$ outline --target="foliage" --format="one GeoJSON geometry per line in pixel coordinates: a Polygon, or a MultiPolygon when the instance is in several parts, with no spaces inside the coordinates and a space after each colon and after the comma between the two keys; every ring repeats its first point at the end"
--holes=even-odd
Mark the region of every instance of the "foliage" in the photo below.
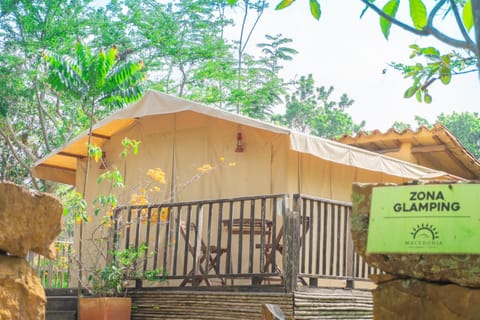
{"type": "MultiPolygon", "coordinates": [[[[115,223],[115,217],[113,213],[118,203],[117,194],[125,188],[124,179],[117,167],[111,167],[98,176],[97,183],[106,186],[107,193],[98,195],[93,201],[93,210],[95,217],[89,216],[86,207],[86,202],[78,192],[72,192],[65,203],[65,212],[75,217],[79,224],[85,223],[95,224],[91,236],[92,244],[95,250],[95,256],[92,263],[85,264],[80,253],[77,259],[81,270],[86,272],[86,279],[81,279],[82,285],[95,296],[113,296],[126,295],[129,281],[137,279],[143,279],[151,281],[163,281],[166,275],[164,271],[158,269],[143,271],[143,265],[147,258],[148,245],[144,243],[138,246],[131,246],[122,250],[118,249],[110,250],[109,255],[105,254],[105,240],[112,236],[110,230],[115,223]]],[[[123,149],[119,155],[123,160],[131,151],[134,155],[138,154],[139,141],[125,137],[122,141],[123,149]]],[[[158,179],[159,175],[158,170],[153,170],[154,174],[147,172],[158,184],[165,184],[164,175],[162,180],[158,179]]],[[[98,162],[97,155],[103,151],[97,146],[98,152],[92,152],[88,155],[98,162]]]]}
{"type": "Polygon", "coordinates": [[[325,137],[333,138],[345,134],[351,134],[359,131],[364,127],[364,122],[358,125],[353,123],[352,118],[344,111],[355,102],[345,94],[341,96],[339,101],[334,101],[330,98],[335,88],[331,87],[327,88],[324,86],[316,87],[315,82],[311,74],[307,76],[303,76],[295,83],[296,89],[295,93],[286,97],[286,113],[274,119],[282,124],[299,131],[325,137]]]}
{"type": "Polygon", "coordinates": [[[105,107],[101,111],[105,114],[123,106],[140,98],[142,90],[140,84],[144,79],[144,62],[129,62],[123,63],[118,60],[118,49],[115,45],[106,51],[100,49],[96,55],[92,53],[90,47],[79,41],[75,46],[75,54],[74,58],[59,55],[49,51],[43,51],[42,56],[50,64],[50,71],[48,81],[55,91],[62,92],[79,101],[85,113],[93,117],[96,107],[105,107]]]}
{"type": "Polygon", "coordinates": [[[480,159],[480,118],[478,113],[461,112],[461,113],[454,112],[450,114],[440,114],[437,118],[437,122],[439,122],[446,126],[459,140],[466,148],[469,151],[478,159],[480,159]]]}
{"type": "Polygon", "coordinates": [[[0,167],[1,178],[43,189],[49,189],[49,184],[39,183],[31,176],[30,169],[31,164],[74,135],[81,124],[81,118],[73,106],[69,104],[62,108],[57,100],[49,94],[43,80],[44,65],[39,53],[44,50],[54,50],[61,53],[66,52],[76,38],[83,36],[84,26],[88,24],[88,0],[41,0],[29,1],[0,1],[0,88],[0,145],[2,145],[0,167]]]}
{"type": "Polygon", "coordinates": [[[411,129],[411,125],[408,123],[397,121],[396,120],[392,126],[392,128],[398,132],[403,132],[404,130],[411,129]]]}
{"type": "MultiPolygon", "coordinates": [[[[360,17],[368,10],[374,11],[379,17],[380,29],[387,40],[390,36],[390,28],[394,25],[412,34],[422,36],[430,36],[452,48],[449,53],[440,55],[439,50],[433,47],[420,48],[416,45],[410,46],[414,50],[409,59],[426,58],[426,62],[418,59],[415,64],[409,65],[392,63],[394,68],[401,71],[406,78],[411,78],[414,82],[405,93],[405,98],[416,97],[419,102],[431,103],[432,98],[427,89],[435,81],[440,79],[443,84],[448,85],[452,76],[473,72],[480,72],[480,1],[476,0],[451,1],[443,0],[426,2],[422,0],[409,0],[409,21],[398,17],[401,0],[385,0],[381,6],[374,0],[359,0],[366,5],[360,17]],[[444,20],[447,16],[451,17],[455,23],[453,27],[457,29],[457,37],[450,36],[452,28],[448,28],[448,33],[441,31],[442,22],[438,22],[440,16],[444,20]],[[472,38],[473,29],[475,29],[475,34],[472,38]]],[[[291,5],[296,0],[282,0],[275,8],[282,9],[291,5]]],[[[314,2],[314,7],[321,7],[316,0],[309,0],[311,9],[314,2]]],[[[312,15],[317,19],[321,16],[315,10],[311,10],[312,15]]],[[[233,0],[228,2],[233,5],[237,2],[233,0]]]]}
{"type": "Polygon", "coordinates": [[[123,250],[113,251],[111,253],[113,260],[104,267],[96,270],[87,278],[92,285],[91,290],[93,295],[98,296],[127,296],[128,281],[135,279],[142,279],[150,281],[161,281],[165,279],[166,274],[158,269],[146,271],[140,270],[139,262],[144,260],[148,247],[146,243],[142,243],[139,247],[132,246],[123,250]]]}
{"type": "MultiPolygon", "coordinates": [[[[265,40],[258,44],[259,54],[253,55],[247,51],[247,47],[269,2],[264,0],[250,1],[237,1],[235,10],[229,10],[230,1],[206,1],[180,0],[172,2],[125,0],[112,0],[102,6],[89,0],[67,0],[29,1],[21,0],[0,2],[0,89],[3,93],[0,98],[0,177],[46,191],[54,191],[56,184],[33,178],[30,171],[32,164],[74,137],[101,118],[139,97],[141,88],[148,87],[188,98],[227,110],[236,110],[248,116],[270,120],[277,106],[282,106],[284,94],[289,94],[288,80],[280,76],[281,66],[294,58],[296,52],[291,40],[280,35],[266,35],[265,40]],[[232,14],[240,14],[244,19],[235,25],[232,14]],[[227,37],[226,28],[233,29],[236,35],[227,37]]],[[[89,152],[97,154],[92,159],[102,161],[102,156],[94,145],[89,145],[89,152]]]]}

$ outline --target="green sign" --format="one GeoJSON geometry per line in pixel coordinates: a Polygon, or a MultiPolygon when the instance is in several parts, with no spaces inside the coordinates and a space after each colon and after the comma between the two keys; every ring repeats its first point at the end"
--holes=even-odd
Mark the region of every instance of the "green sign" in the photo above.
{"type": "Polygon", "coordinates": [[[467,253],[480,254],[480,184],[431,184],[429,185],[418,185],[383,187],[373,188],[372,192],[367,247],[367,253],[437,253],[462,254],[467,253]]]}

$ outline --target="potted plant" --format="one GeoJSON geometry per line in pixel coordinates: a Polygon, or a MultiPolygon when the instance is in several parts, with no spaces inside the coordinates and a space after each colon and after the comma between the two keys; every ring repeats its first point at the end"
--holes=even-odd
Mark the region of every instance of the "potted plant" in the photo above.
{"type": "Polygon", "coordinates": [[[132,302],[131,298],[127,297],[128,285],[133,280],[164,281],[164,273],[158,269],[149,271],[139,271],[142,262],[148,249],[147,245],[144,243],[137,248],[133,246],[119,251],[115,250],[111,252],[112,260],[102,268],[98,268],[92,271],[88,276],[88,280],[89,286],[86,286],[91,296],[81,297],[79,300],[79,320],[125,320],[130,319],[132,302]]]}

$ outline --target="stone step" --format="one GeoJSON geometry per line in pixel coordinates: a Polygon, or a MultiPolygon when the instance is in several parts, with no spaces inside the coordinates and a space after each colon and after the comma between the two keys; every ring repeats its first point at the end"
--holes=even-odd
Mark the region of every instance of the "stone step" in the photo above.
{"type": "Polygon", "coordinates": [[[47,303],[46,310],[49,311],[76,311],[77,309],[77,297],[75,296],[47,296],[47,303]]]}
{"type": "Polygon", "coordinates": [[[77,312],[75,311],[47,311],[46,314],[46,320],[76,320],[77,316],[77,312]]]}

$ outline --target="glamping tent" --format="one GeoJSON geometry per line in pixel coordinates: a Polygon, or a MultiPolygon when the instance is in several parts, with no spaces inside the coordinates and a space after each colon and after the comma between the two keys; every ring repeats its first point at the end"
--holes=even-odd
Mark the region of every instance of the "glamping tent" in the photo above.
{"type": "MultiPolygon", "coordinates": [[[[288,292],[294,290],[298,278],[312,285],[319,284],[318,278],[351,280],[368,278],[369,269],[353,251],[349,229],[350,195],[352,182],[400,183],[418,179],[460,179],[446,173],[333,141],[303,134],[284,128],[154,91],[148,91],[141,100],[116,112],[94,125],[90,143],[100,146],[104,152],[102,163],[91,162],[89,172],[85,175],[87,159],[87,133],[82,134],[35,164],[32,171],[36,177],[74,185],[79,192],[85,191],[87,203],[108,191],[96,178],[108,168],[118,168],[125,178],[125,186],[116,215],[122,218],[119,224],[128,227],[118,238],[122,248],[145,241],[153,253],[153,261],[144,261],[144,269],[162,267],[168,274],[168,285],[183,286],[215,285],[214,279],[221,285],[265,285],[279,279],[288,292]],[[166,184],[150,193],[148,170],[163,169],[166,184]],[[125,137],[141,141],[138,155],[119,156],[123,151],[122,141],[125,137]],[[128,207],[132,194],[148,194],[148,203],[128,207]]],[[[92,231],[86,223],[84,239],[89,239],[92,231]]]]}
{"type": "MultiPolygon", "coordinates": [[[[287,193],[303,193],[349,202],[351,182],[391,182],[398,183],[418,179],[437,179],[454,178],[446,173],[321,138],[298,133],[288,129],[150,90],[141,100],[113,114],[93,126],[92,143],[102,148],[105,153],[104,159],[108,167],[121,166],[127,186],[137,185],[148,169],[160,167],[165,171],[170,192],[194,175],[198,167],[207,164],[214,166],[222,159],[236,165],[234,170],[220,170],[207,179],[194,183],[181,193],[173,194],[173,201],[207,199],[262,194],[287,193]],[[121,142],[124,137],[141,141],[139,155],[122,159],[118,156],[123,148],[121,142]]],[[[33,168],[33,174],[39,178],[75,185],[78,191],[82,192],[87,150],[86,145],[88,137],[85,132],[36,163],[33,168]]],[[[97,189],[97,174],[103,172],[100,166],[92,167],[87,184],[87,200],[92,198],[97,189]]]]}

